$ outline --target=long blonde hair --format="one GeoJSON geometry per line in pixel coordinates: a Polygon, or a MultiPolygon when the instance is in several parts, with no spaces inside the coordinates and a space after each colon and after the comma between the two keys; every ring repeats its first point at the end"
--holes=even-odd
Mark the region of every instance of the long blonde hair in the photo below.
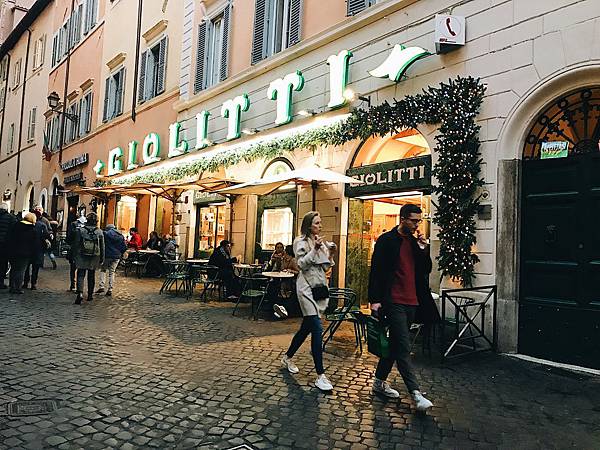
{"type": "Polygon", "coordinates": [[[320,215],[318,211],[310,211],[304,215],[301,225],[301,233],[305,238],[309,238],[311,235],[311,231],[312,223],[315,217],[320,215]]]}

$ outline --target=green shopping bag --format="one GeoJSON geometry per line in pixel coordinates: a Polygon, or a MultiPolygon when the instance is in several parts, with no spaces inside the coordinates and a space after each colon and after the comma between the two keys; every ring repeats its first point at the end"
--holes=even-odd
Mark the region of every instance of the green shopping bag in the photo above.
{"type": "Polygon", "coordinates": [[[381,358],[385,358],[389,357],[389,330],[387,326],[382,325],[379,320],[372,316],[368,316],[366,321],[367,329],[367,345],[369,353],[370,353],[381,358]]]}

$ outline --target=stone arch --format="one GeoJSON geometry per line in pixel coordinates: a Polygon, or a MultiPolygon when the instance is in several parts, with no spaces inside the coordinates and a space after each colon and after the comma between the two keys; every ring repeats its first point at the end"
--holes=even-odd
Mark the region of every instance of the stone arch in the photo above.
{"type": "Polygon", "coordinates": [[[33,208],[35,205],[35,193],[34,184],[30,182],[29,182],[25,190],[25,194],[23,198],[22,207],[22,211],[26,212],[33,208]]]}

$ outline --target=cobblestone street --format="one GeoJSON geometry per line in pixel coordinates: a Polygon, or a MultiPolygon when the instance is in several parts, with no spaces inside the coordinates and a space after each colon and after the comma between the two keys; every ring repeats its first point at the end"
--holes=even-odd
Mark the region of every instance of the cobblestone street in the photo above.
{"type": "Polygon", "coordinates": [[[272,322],[248,320],[248,311],[243,309],[237,317],[232,317],[230,303],[206,303],[158,294],[161,281],[118,277],[113,298],[101,296],[79,307],[73,305],[74,295],[65,292],[67,275],[63,259],[57,271],[42,270],[38,290],[18,297],[0,291],[0,448],[120,449],[229,448],[244,444],[254,448],[360,449],[364,448],[541,449],[600,449],[600,380],[582,375],[552,372],[543,367],[501,356],[481,355],[459,363],[442,365],[435,359],[417,356],[415,362],[422,386],[436,405],[427,416],[417,416],[395,371],[391,382],[402,389],[402,398],[390,402],[372,395],[370,389],[376,360],[370,354],[356,355],[352,346],[334,342],[325,354],[326,371],[336,390],[326,396],[313,387],[314,373],[307,343],[296,358],[302,372],[294,377],[283,371],[279,361],[299,321],[272,322]],[[46,415],[12,416],[6,403],[39,399],[54,400],[59,408],[46,415]]]}

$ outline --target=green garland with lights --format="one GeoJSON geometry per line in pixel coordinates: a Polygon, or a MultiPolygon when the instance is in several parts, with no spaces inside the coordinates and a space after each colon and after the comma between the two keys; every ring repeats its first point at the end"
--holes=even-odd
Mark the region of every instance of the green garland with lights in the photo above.
{"type": "Polygon", "coordinates": [[[439,124],[439,134],[435,137],[438,160],[432,171],[438,182],[432,189],[438,196],[439,203],[433,219],[439,227],[440,251],[437,257],[441,274],[459,282],[464,286],[471,286],[475,277],[474,268],[479,259],[472,251],[476,240],[474,218],[480,202],[476,191],[484,183],[480,177],[479,128],[475,120],[483,100],[485,89],[478,79],[459,77],[437,87],[429,87],[421,94],[406,97],[391,104],[387,102],[367,109],[355,109],[346,121],[269,141],[259,142],[244,149],[235,148],[189,162],[183,161],[175,167],[122,177],[114,183],[126,183],[149,182],[162,183],[197,176],[203,172],[211,172],[243,162],[249,163],[261,159],[273,159],[301,149],[315,149],[320,146],[330,146],[341,145],[357,139],[365,140],[372,136],[383,136],[423,124],[439,124]]]}
{"type": "Polygon", "coordinates": [[[472,286],[475,277],[474,266],[480,260],[473,252],[473,247],[476,242],[475,217],[480,201],[477,191],[484,183],[480,176],[481,159],[479,151],[480,142],[478,136],[480,128],[475,121],[484,97],[485,88],[478,79],[459,77],[437,87],[429,87],[421,94],[407,97],[392,104],[386,103],[363,110],[356,110],[345,123],[337,140],[333,141],[332,145],[341,144],[356,139],[366,139],[372,136],[382,136],[408,128],[415,128],[420,124],[440,124],[434,151],[439,155],[432,172],[438,182],[432,189],[438,196],[438,205],[433,220],[439,227],[440,250],[437,258],[442,275],[449,277],[465,286],[472,286]]]}

